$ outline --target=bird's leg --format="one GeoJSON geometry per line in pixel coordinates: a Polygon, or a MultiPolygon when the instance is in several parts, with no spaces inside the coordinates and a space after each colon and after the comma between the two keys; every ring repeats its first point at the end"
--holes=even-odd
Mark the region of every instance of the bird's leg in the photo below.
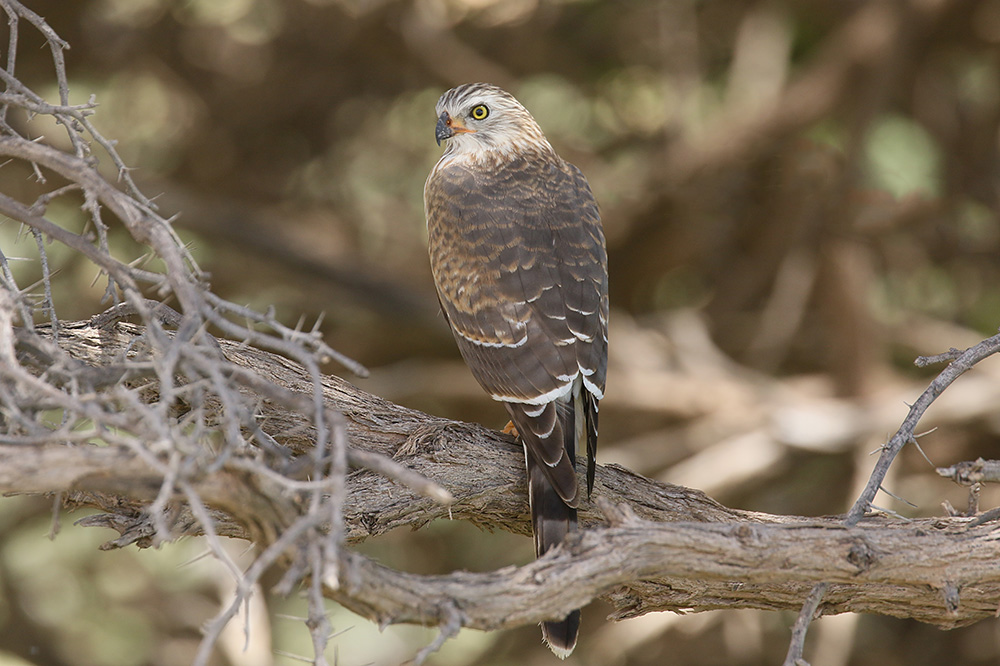
{"type": "Polygon", "coordinates": [[[512,420],[508,422],[501,431],[512,436],[518,439],[519,434],[512,420]]]}

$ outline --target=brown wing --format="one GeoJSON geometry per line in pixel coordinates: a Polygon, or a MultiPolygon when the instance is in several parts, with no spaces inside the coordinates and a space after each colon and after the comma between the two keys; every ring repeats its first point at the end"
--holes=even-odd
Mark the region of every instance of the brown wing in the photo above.
{"type": "Polygon", "coordinates": [[[442,307],[464,357],[477,380],[495,398],[514,405],[529,418],[513,420],[530,431],[522,433],[532,455],[550,469],[552,483],[566,502],[576,504],[576,477],[557,427],[557,398],[565,405],[573,381],[581,375],[595,406],[604,391],[607,348],[607,257],[596,203],[581,172],[555,156],[533,154],[490,168],[489,164],[472,171],[457,163],[433,171],[424,189],[432,269],[442,307]]]}

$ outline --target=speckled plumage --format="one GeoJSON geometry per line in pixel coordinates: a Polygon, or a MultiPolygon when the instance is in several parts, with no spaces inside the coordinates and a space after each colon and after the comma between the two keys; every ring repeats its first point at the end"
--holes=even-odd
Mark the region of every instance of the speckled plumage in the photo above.
{"type": "MultiPolygon", "coordinates": [[[[588,492],[593,484],[597,437],[598,403],[603,396],[607,362],[607,257],[597,204],[581,171],[557,155],[532,117],[511,95],[490,84],[469,84],[447,91],[438,102],[438,140],[447,139],[446,150],[426,181],[424,193],[432,271],[442,307],[463,356],[477,380],[491,396],[504,403],[525,447],[536,547],[539,556],[575,529],[579,491],[575,468],[576,447],[586,439],[588,492]],[[477,121],[471,111],[480,104],[488,107],[488,116],[477,121]]],[[[543,634],[557,655],[566,656],[575,644],[579,611],[564,621],[543,624],[543,634]]]]}

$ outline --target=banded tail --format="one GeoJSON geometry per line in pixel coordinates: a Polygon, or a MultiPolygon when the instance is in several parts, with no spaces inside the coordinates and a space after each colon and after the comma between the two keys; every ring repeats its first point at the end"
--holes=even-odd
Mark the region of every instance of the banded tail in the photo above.
{"type": "MultiPolygon", "coordinates": [[[[578,380],[568,395],[541,406],[512,403],[506,404],[524,446],[536,557],[540,556],[563,541],[568,534],[577,530],[577,510],[579,491],[576,475],[576,452],[580,441],[586,441],[588,454],[587,477],[588,495],[592,487],[594,478],[597,424],[597,400],[578,380]]],[[[542,638],[556,656],[564,660],[576,647],[581,615],[579,610],[574,610],[562,620],[542,622],[542,638]]]]}
{"type": "MultiPolygon", "coordinates": [[[[555,490],[545,475],[543,469],[535,462],[530,454],[526,454],[526,460],[536,556],[540,557],[551,548],[562,542],[566,535],[577,530],[577,509],[567,505],[555,490]]],[[[549,647],[559,658],[564,659],[571,654],[576,645],[581,615],[580,610],[574,610],[562,621],[542,622],[542,638],[549,647]]],[[[571,447],[575,444],[570,441],[566,443],[571,447]]]]}

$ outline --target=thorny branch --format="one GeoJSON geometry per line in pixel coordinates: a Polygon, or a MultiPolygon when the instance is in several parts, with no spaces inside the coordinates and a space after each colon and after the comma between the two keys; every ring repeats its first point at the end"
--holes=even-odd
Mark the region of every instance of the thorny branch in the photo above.
{"type": "MultiPolygon", "coordinates": [[[[826,614],[854,611],[916,618],[948,628],[992,616],[1000,590],[994,563],[1000,552],[993,527],[962,517],[902,522],[879,516],[866,517],[855,527],[845,527],[842,518],[808,519],[730,510],[696,491],[655,483],[614,465],[599,468],[593,501],[580,508],[585,531],[562,551],[526,567],[481,574],[460,573],[428,577],[393,571],[345,549],[325,565],[323,594],[376,621],[440,624],[445,635],[456,625],[490,630],[530,623],[558,615],[600,597],[612,604],[615,619],[661,610],[707,610],[723,608],[797,608],[819,582],[829,587],[822,600],[812,597],[816,611],[826,614]]],[[[332,376],[321,378],[325,403],[338,408],[351,447],[425,479],[420,486],[407,488],[371,470],[359,469],[347,476],[343,507],[345,540],[355,543],[401,526],[417,527],[448,517],[524,534],[530,529],[521,469],[521,454],[509,437],[488,429],[439,419],[383,401],[332,376]],[[454,499],[448,507],[423,495],[429,485],[454,499]]],[[[311,481],[296,481],[300,469],[295,459],[281,456],[270,470],[237,455],[180,487],[177,497],[198,497],[205,510],[192,506],[173,515],[170,530],[176,534],[202,534],[209,509],[216,535],[251,538],[265,553],[244,575],[252,582],[272,563],[295,569],[297,557],[316,558],[314,545],[304,552],[291,547],[315,529],[322,533],[330,518],[308,506],[311,481]]],[[[123,534],[113,545],[148,544],[158,532],[145,508],[162,470],[125,448],[0,445],[0,491],[61,491],[72,503],[98,506],[109,512],[84,523],[112,527],[123,534]]],[[[293,396],[309,396],[313,384],[307,372],[277,356],[227,341],[218,342],[225,357],[240,374],[270,377],[273,389],[253,385],[265,399],[258,407],[263,429],[291,454],[309,452],[314,428],[293,396]]],[[[101,328],[80,322],[65,324],[60,343],[83,368],[119,356],[142,338],[142,327],[120,321],[101,328]]],[[[208,629],[216,633],[238,607],[234,603],[208,629]]],[[[222,408],[209,402],[209,413],[222,408]]]]}
{"type": "Polygon", "coordinates": [[[36,240],[38,273],[28,286],[0,252],[0,492],[59,492],[70,504],[102,507],[106,512],[82,522],[115,528],[122,535],[107,547],[153,544],[185,534],[203,534],[237,581],[237,595],[207,628],[195,664],[207,663],[215,641],[267,568],[280,564],[287,572],[278,588],[286,592],[308,577],[309,621],[317,664],[323,664],[328,631],[323,604],[324,595],[378,621],[438,624],[441,637],[416,657],[420,661],[462,626],[496,629],[551,619],[601,596],[613,604],[615,618],[655,611],[744,607],[791,609],[804,605],[788,652],[792,663],[800,662],[805,632],[814,614],[859,611],[910,617],[948,627],[976,621],[995,612],[1000,584],[994,565],[1000,548],[985,520],[957,518],[901,524],[867,513],[893,458],[908,440],[926,409],[959,375],[1000,348],[1000,336],[932,360],[952,361],[914,405],[902,427],[884,448],[868,486],[845,519],[810,520],[729,510],[695,491],[656,484],[615,466],[600,468],[594,501],[580,510],[586,530],[551,554],[528,566],[489,573],[424,577],[389,570],[343,547],[401,525],[416,527],[446,516],[520,533],[528,531],[520,455],[508,439],[484,428],[432,418],[388,403],[319,372],[320,363],[333,359],[360,375],[365,369],[326,345],[317,332],[288,328],[269,313],[233,304],[212,293],[207,279],[166,220],[139,190],[112,142],[90,124],[98,102],[70,103],[64,56],[68,45],[35,13],[15,0],[1,0],[10,31],[0,94],[0,156],[32,173],[40,190],[32,201],[0,193],[0,212],[21,224],[36,240]],[[106,299],[115,307],[87,322],[60,322],[54,304],[58,275],[49,265],[46,242],[58,243],[91,262],[107,280],[106,299]],[[20,29],[37,29],[49,47],[59,101],[49,102],[15,77],[20,29]],[[158,271],[112,253],[108,236],[124,230],[164,264],[158,271]],[[220,544],[223,537],[250,538],[262,551],[247,571],[239,571],[220,544]],[[31,138],[32,119],[48,115],[68,136],[70,152],[31,138]],[[53,200],[70,201],[87,217],[82,231],[48,211],[53,200]],[[110,161],[118,185],[101,176],[100,160],[110,161]]]}
{"type": "MultiPolygon", "coordinates": [[[[854,526],[869,509],[895,457],[906,443],[916,442],[915,434],[918,423],[930,406],[955,380],[982,360],[1000,351],[1000,335],[995,335],[956,355],[948,365],[932,382],[911,407],[901,426],[885,445],[866,486],[848,514],[845,523],[849,526],[854,526]]],[[[926,364],[922,358],[915,362],[917,366],[926,364]]]]}
{"type": "MultiPolygon", "coordinates": [[[[916,442],[916,429],[922,417],[933,402],[959,377],[978,363],[1000,351],[1000,334],[986,339],[962,352],[953,349],[933,357],[921,357],[915,360],[915,364],[921,367],[937,362],[951,360],[947,367],[936,377],[911,407],[901,426],[885,445],[864,489],[846,516],[844,523],[847,527],[854,527],[872,507],[872,503],[882,484],[894,459],[906,444],[916,442]]],[[[816,584],[800,611],[784,666],[797,666],[805,662],[802,658],[806,630],[825,594],[827,582],[816,584]]]]}
{"type": "MultiPolygon", "coordinates": [[[[132,454],[144,467],[143,477],[157,490],[135,509],[147,518],[149,544],[176,537],[177,524],[169,518],[182,502],[190,526],[206,536],[216,558],[229,562],[219,538],[232,533],[233,525],[208,501],[198,479],[237,460],[246,476],[265,481],[274,494],[292,493],[310,506],[309,521],[260,521],[261,529],[281,525],[284,535],[258,534],[262,543],[280,544],[262,554],[248,573],[230,563],[229,569],[238,583],[233,607],[239,607],[263,569],[291,551],[289,567],[292,580],[328,576],[343,541],[342,516],[347,449],[341,416],[323,403],[318,365],[331,359],[362,375],[364,368],[330,348],[317,332],[288,328],[272,315],[228,302],[212,294],[207,279],[165,218],[139,190],[114,145],[89,122],[98,102],[71,103],[64,54],[68,46],[40,16],[16,0],[1,0],[10,32],[5,66],[0,71],[0,152],[7,168],[26,167],[37,185],[31,201],[0,193],[0,213],[17,222],[34,237],[38,280],[23,288],[24,273],[12,269],[6,255],[0,256],[0,440],[23,451],[55,442],[102,442],[132,454]],[[54,295],[59,288],[49,260],[48,242],[57,242],[92,263],[108,283],[104,296],[117,307],[96,324],[107,326],[130,314],[143,324],[143,335],[93,367],[80,364],[59,345],[65,324],[57,317],[54,295]],[[262,432],[257,422],[257,405],[270,381],[247,372],[232,373],[212,333],[220,333],[248,344],[276,351],[306,370],[315,388],[295,397],[294,403],[311,427],[313,455],[299,458],[297,473],[310,479],[310,483],[273,471],[275,459],[287,464],[291,453],[262,432]],[[51,104],[17,78],[16,66],[21,30],[36,29],[48,45],[59,101],[51,104]],[[148,248],[164,267],[153,271],[112,253],[108,235],[124,232],[148,248]],[[50,137],[32,138],[39,116],[46,116],[67,134],[70,150],[55,148],[50,137]],[[73,231],[73,221],[48,216],[55,200],[81,210],[86,221],[83,231],[73,231]],[[109,182],[100,172],[101,161],[110,162],[119,185],[109,182]],[[204,409],[205,402],[219,407],[213,411],[204,409]]],[[[195,663],[205,664],[228,615],[225,611],[207,632],[195,663]]],[[[412,481],[414,475],[372,455],[365,460],[401,481],[412,481]]],[[[315,663],[322,663],[326,636],[317,622],[315,663]]],[[[322,604],[313,596],[311,614],[322,614],[322,604]]],[[[290,398],[276,390],[269,397],[279,403],[290,398]]]]}
{"type": "Polygon", "coordinates": [[[937,473],[943,477],[950,478],[960,485],[969,486],[980,483],[995,483],[1000,482],[1000,460],[987,460],[980,458],[974,461],[961,462],[951,466],[937,469],[937,473]]]}

